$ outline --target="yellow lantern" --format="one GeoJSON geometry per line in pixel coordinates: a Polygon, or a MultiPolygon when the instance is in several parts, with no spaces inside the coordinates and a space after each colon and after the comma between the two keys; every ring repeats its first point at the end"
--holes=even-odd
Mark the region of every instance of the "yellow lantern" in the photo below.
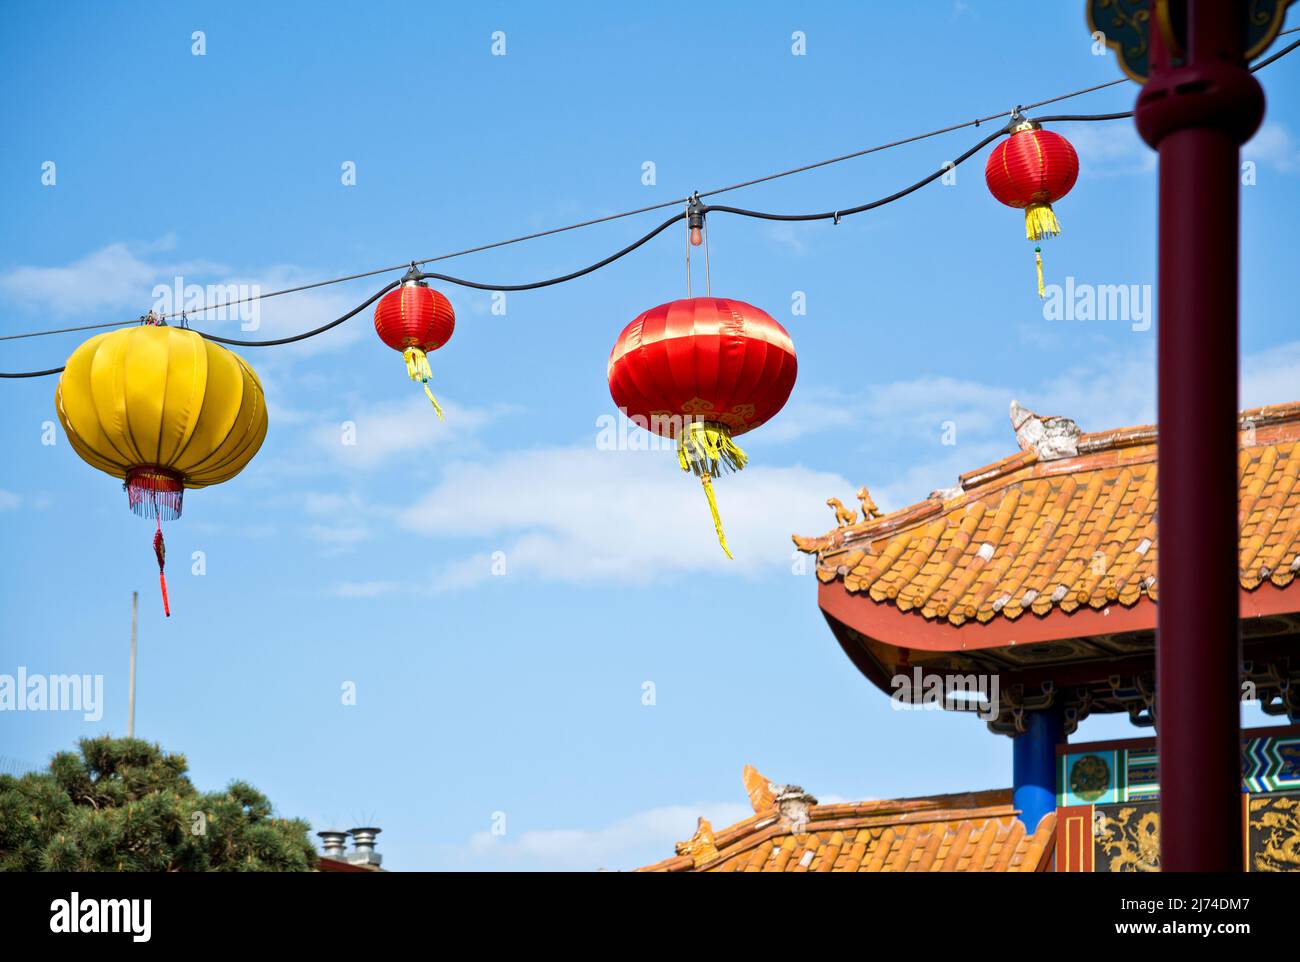
{"type": "Polygon", "coordinates": [[[268,418],[261,384],[251,367],[238,355],[188,329],[150,323],[92,337],[73,351],[60,378],[55,397],[57,412],[74,451],[91,466],[123,480],[132,512],[156,519],[155,546],[165,613],[170,614],[163,571],[165,554],[160,521],[180,517],[184,489],[204,487],[234,478],[255,455],[267,434],[268,418]]]}

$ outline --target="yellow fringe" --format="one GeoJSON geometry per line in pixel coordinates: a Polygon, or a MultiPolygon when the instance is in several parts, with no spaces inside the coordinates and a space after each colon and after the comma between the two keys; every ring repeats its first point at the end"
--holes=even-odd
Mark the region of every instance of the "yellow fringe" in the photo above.
{"type": "Polygon", "coordinates": [[[726,540],[712,485],[712,478],[720,476],[724,468],[737,471],[743,469],[749,458],[733,440],[729,430],[725,425],[715,422],[690,421],[678,438],[679,464],[683,470],[692,472],[700,478],[708,501],[719,543],[729,559],[733,558],[726,540]]]}
{"type": "Polygon", "coordinates": [[[1035,203],[1028,206],[1025,210],[1025,218],[1027,239],[1034,241],[1040,241],[1046,238],[1059,235],[1061,231],[1060,225],[1049,203],[1035,203]]]}
{"type": "Polygon", "coordinates": [[[716,422],[690,421],[678,439],[679,463],[683,471],[690,471],[699,476],[719,477],[724,468],[736,471],[743,469],[748,460],[746,454],[734,441],[727,426],[716,422]]]}
{"type": "Polygon", "coordinates": [[[442,410],[428,385],[428,379],[432,376],[426,353],[422,349],[413,346],[406,349],[403,353],[409,377],[413,380],[418,380],[422,382],[426,394],[430,401],[439,420],[445,421],[442,410]]]}
{"type": "Polygon", "coordinates": [[[727,557],[734,560],[727,544],[712,485],[710,474],[705,473],[700,475],[701,481],[708,501],[719,543],[727,557]]]}
{"type": "Polygon", "coordinates": [[[1045,293],[1043,271],[1041,253],[1036,247],[1035,252],[1037,275],[1037,281],[1038,295],[1041,299],[1045,297],[1045,293]]]}

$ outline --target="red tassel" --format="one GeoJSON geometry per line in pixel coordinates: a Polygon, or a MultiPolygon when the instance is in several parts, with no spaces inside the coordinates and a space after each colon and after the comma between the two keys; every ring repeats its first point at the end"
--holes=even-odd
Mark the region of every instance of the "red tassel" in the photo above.
{"type": "Polygon", "coordinates": [[[158,517],[158,524],[153,543],[159,567],[161,595],[166,617],[170,617],[168,597],[164,571],[165,555],[165,546],[161,529],[161,517],[158,517]]]}

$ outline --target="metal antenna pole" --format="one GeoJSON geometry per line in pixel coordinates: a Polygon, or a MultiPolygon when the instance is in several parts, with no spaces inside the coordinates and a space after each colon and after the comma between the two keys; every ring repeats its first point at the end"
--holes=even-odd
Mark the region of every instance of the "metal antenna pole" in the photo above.
{"type": "Polygon", "coordinates": [[[137,641],[137,618],[138,592],[132,592],[132,599],[129,693],[127,738],[134,738],[136,679],[137,641]]]}

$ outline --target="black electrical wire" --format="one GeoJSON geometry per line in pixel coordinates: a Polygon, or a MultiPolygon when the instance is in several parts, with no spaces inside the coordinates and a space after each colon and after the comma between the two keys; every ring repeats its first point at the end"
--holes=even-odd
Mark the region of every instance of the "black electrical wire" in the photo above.
{"type": "Polygon", "coordinates": [[[513,285],[489,284],[454,277],[438,273],[422,272],[418,275],[418,279],[434,279],[464,287],[490,291],[521,291],[538,289],[569,281],[593,272],[617,260],[640,247],[675,223],[686,218],[688,214],[684,211],[667,219],[649,232],[619,251],[589,266],[565,275],[540,281],[513,285]]]}
{"type": "MultiPolygon", "coordinates": [[[[418,273],[411,275],[414,279],[434,278],[462,286],[495,291],[516,291],[538,289],[572,280],[595,271],[615,261],[640,247],[675,223],[685,218],[687,214],[683,212],[667,219],[655,228],[621,250],[577,271],[561,276],[540,281],[516,285],[492,285],[431,273],[418,273]]],[[[336,319],[309,331],[281,338],[255,341],[222,337],[211,333],[195,330],[197,334],[211,341],[229,346],[254,347],[277,346],[304,340],[326,332],[342,324],[374,303],[387,293],[403,283],[405,278],[390,282],[354,308],[336,319]]],[[[0,376],[9,378],[38,377],[60,373],[65,369],[61,367],[44,371],[6,374],[0,376]]]]}
{"type": "Polygon", "coordinates": [[[62,367],[42,371],[11,373],[0,372],[0,378],[28,378],[41,377],[60,373],[65,369],[62,367]]]}
{"type": "Polygon", "coordinates": [[[102,323],[47,330],[0,336],[0,340],[11,340],[42,336],[102,329],[106,328],[124,326],[131,324],[139,323],[140,318],[132,320],[102,323]]]}
{"type": "MultiPolygon", "coordinates": [[[[494,249],[685,204],[691,197],[682,197],[651,205],[477,246],[418,260],[263,293],[202,307],[192,311],[178,311],[159,316],[164,320],[188,314],[201,314],[250,302],[378,275],[407,268],[412,262],[418,266],[494,249]]],[[[700,192],[696,196],[707,197],[767,182],[927,139],[1010,116],[1014,111],[1006,110],[901,139],[729,185],[700,192]]],[[[138,319],[0,336],[1,341],[123,326],[138,323],[138,319]]],[[[1084,88],[1022,106],[1022,110],[1032,109],[1125,83],[1126,77],[1084,88]]]]}
{"type": "MultiPolygon", "coordinates": [[[[1102,121],[1131,118],[1134,114],[1133,110],[1106,114],[1076,115],[1058,115],[1035,117],[1035,121],[1041,123],[1052,123],[1086,121],[1102,121]]],[[[1251,65],[1249,69],[1253,73],[1258,71],[1300,47],[1300,41],[1295,41],[1271,56],[1255,64],[1251,65]]],[[[1300,28],[1293,28],[1292,30],[1282,31],[1283,34],[1294,32],[1300,28]]]]}
{"type": "Polygon", "coordinates": [[[1080,115],[1060,115],[1036,116],[1032,119],[1038,123],[1083,122],[1105,121],[1129,118],[1133,117],[1133,111],[1125,111],[1106,114],[1080,115]]]}
{"type": "Polygon", "coordinates": [[[844,217],[880,207],[900,199],[939,178],[1006,133],[1004,128],[994,132],[954,159],[920,180],[888,196],[850,208],[811,214],[780,214],[719,205],[705,205],[702,209],[704,213],[720,212],[767,220],[790,221],[838,220],[844,217]]]}
{"type": "MultiPolygon", "coordinates": [[[[1295,41],[1267,58],[1251,66],[1251,72],[1255,72],[1269,65],[1284,56],[1288,54],[1300,46],[1300,41],[1295,41]]],[[[1290,33],[1299,27],[1292,30],[1284,31],[1284,33],[1290,33]]]]}
{"type": "MultiPolygon", "coordinates": [[[[227,338],[201,331],[194,331],[199,335],[214,342],[234,346],[273,346],[286,344],[307,339],[337,327],[368,307],[388,292],[401,284],[402,280],[395,280],[386,285],[356,307],[334,320],[309,331],[283,338],[258,341],[253,341],[227,338]]],[[[0,373],[0,377],[11,378],[38,377],[61,373],[65,368],[61,367],[44,371],[19,373],[0,373]]]]}
{"type": "Polygon", "coordinates": [[[258,341],[231,339],[200,331],[194,332],[213,342],[234,346],[271,346],[287,344],[307,339],[335,328],[353,317],[382,297],[386,293],[400,285],[402,280],[395,280],[386,285],[358,306],[336,319],[312,330],[282,338],[258,341]]]}
{"type": "MultiPolygon", "coordinates": [[[[634,251],[674,224],[687,218],[686,210],[668,218],[639,238],[618,251],[588,266],[561,276],[523,284],[490,284],[433,272],[419,272],[408,275],[419,280],[432,279],[473,289],[493,291],[521,291],[539,289],[573,280],[600,269],[634,251]]],[[[1005,133],[1005,129],[999,128],[940,169],[911,185],[886,197],[855,207],[823,214],[793,215],[770,214],[723,206],[703,206],[705,212],[716,211],[775,220],[803,220],[836,219],[882,206],[900,199],[941,176],[948,170],[963,162],[1005,133]]],[[[307,339],[339,326],[372,304],[389,291],[400,285],[403,280],[394,280],[356,307],[340,317],[315,329],[279,339],[256,341],[227,338],[201,331],[195,332],[208,339],[225,345],[251,347],[282,345],[307,339]]],[[[60,373],[63,367],[45,371],[2,375],[6,377],[34,377],[60,373]]],[[[412,262],[409,266],[413,271],[420,262],[412,262]]]]}
{"type": "MultiPolygon", "coordinates": [[[[703,212],[716,211],[769,220],[789,221],[838,220],[843,217],[875,208],[901,198],[940,177],[950,168],[946,165],[935,172],[895,194],[854,208],[813,214],[777,214],[724,206],[704,206],[703,212]]],[[[1032,119],[1037,123],[1087,122],[1107,121],[1130,118],[1135,114],[1131,110],[1102,114],[1084,114],[1037,116],[1032,119]]],[[[954,160],[952,166],[959,164],[1007,131],[1012,126],[1008,123],[1007,128],[1001,129],[954,160]]],[[[1264,60],[1251,66],[1251,72],[1256,72],[1300,46],[1300,41],[1296,41],[1264,60]]],[[[1026,110],[1052,103],[1066,97],[1062,97],[1020,107],[1019,110],[1026,110]]],[[[1089,88],[1095,90],[1125,82],[1126,78],[1089,88]]]]}
{"type": "MultiPolygon", "coordinates": [[[[408,267],[413,271],[421,265],[555,234],[690,202],[691,196],[438,256],[284,289],[200,308],[191,313],[200,313],[262,299],[368,277],[408,267]]],[[[717,212],[770,220],[791,221],[838,220],[895,202],[939,178],[1009,131],[1009,123],[922,179],[888,196],[853,207],[810,214],[780,214],[721,205],[700,205],[702,213],[717,212]]],[[[1002,112],[878,146],[694,195],[696,199],[761,183],[991,121],[1056,102],[1127,82],[1122,78],[1002,112]]],[[[621,250],[579,270],[547,280],[513,285],[488,284],[432,272],[410,274],[418,279],[434,279],[469,288],[493,291],[521,291],[537,289],[570,281],[596,271],[634,251],[687,215],[685,211],[673,216],[621,250]]],[[[339,326],[403,282],[399,280],[390,283],[348,313],[318,328],[283,338],[260,341],[230,339],[200,331],[195,332],[214,342],[236,346],[275,346],[304,340],[339,326]]],[[[1044,116],[1033,119],[1041,123],[1104,121],[1132,117],[1132,111],[1105,114],[1044,116]]],[[[97,329],[140,323],[134,320],[1,336],[5,340],[97,329]]],[[[1254,73],[1300,47],[1298,40],[1250,68],[1254,73]]],[[[42,371],[0,374],[0,378],[40,377],[63,372],[62,367],[42,371]]],[[[174,312],[161,318],[180,316],[186,312],[174,312]]]]}

